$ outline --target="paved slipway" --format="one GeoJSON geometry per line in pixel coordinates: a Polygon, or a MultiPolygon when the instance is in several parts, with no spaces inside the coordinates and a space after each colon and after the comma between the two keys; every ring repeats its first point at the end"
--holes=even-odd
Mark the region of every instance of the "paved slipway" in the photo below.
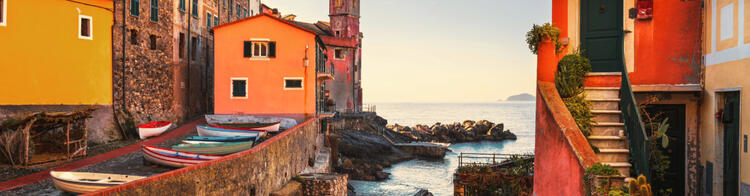
{"type": "Polygon", "coordinates": [[[64,193],[56,189],[53,184],[49,174],[50,171],[67,171],[90,172],[109,173],[148,176],[166,172],[174,169],[170,168],[155,166],[146,166],[143,162],[143,155],[140,150],[142,145],[152,145],[160,147],[168,147],[179,143],[184,139],[188,137],[197,135],[194,128],[205,121],[200,119],[188,123],[176,129],[170,131],[160,136],[105,153],[79,160],[32,174],[3,182],[0,182],[0,196],[9,195],[60,195],[64,193]]]}

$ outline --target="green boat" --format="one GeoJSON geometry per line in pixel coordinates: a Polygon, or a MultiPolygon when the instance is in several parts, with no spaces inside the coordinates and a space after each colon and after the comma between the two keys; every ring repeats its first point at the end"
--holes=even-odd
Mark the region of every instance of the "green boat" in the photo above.
{"type": "Polygon", "coordinates": [[[232,154],[237,152],[244,151],[249,149],[253,146],[253,142],[225,142],[227,143],[211,144],[181,144],[172,146],[172,150],[182,151],[187,152],[200,154],[217,155],[225,155],[232,154]]]}

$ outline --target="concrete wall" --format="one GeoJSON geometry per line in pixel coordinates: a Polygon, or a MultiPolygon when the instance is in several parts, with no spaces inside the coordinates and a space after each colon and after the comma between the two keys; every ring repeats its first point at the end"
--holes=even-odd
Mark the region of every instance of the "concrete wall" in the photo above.
{"type": "Polygon", "coordinates": [[[584,195],[584,184],[583,180],[584,168],[589,167],[599,160],[598,159],[591,148],[588,142],[581,133],[567,109],[562,102],[553,84],[545,82],[540,82],[537,89],[536,126],[535,146],[534,191],[534,195],[584,195]]]}
{"type": "Polygon", "coordinates": [[[254,147],[250,150],[227,156],[221,159],[194,166],[171,171],[133,182],[90,194],[91,195],[224,195],[228,194],[235,195],[268,195],[273,191],[279,189],[306,167],[310,161],[315,159],[316,148],[322,148],[322,144],[317,142],[320,131],[318,119],[312,118],[254,147]]]}

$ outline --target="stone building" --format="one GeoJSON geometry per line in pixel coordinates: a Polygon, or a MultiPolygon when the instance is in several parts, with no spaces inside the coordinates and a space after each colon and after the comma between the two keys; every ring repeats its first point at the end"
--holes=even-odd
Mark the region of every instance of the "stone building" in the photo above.
{"type": "Polygon", "coordinates": [[[131,128],[135,125],[154,120],[165,120],[177,122],[183,122],[203,114],[211,112],[213,64],[213,36],[211,27],[248,17],[259,12],[261,2],[257,0],[114,0],[115,21],[112,34],[113,96],[116,122],[126,129],[131,128]]]}

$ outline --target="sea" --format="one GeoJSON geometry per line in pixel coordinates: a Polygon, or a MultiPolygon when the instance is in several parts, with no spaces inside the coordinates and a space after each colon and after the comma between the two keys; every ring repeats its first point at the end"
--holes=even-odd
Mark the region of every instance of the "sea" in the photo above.
{"type": "Polygon", "coordinates": [[[413,195],[423,188],[438,196],[444,196],[453,195],[453,175],[458,165],[458,154],[462,152],[484,153],[523,154],[531,154],[534,150],[535,102],[504,102],[482,103],[373,103],[376,107],[377,114],[388,120],[389,125],[395,124],[413,126],[419,124],[432,125],[438,122],[445,123],[462,122],[466,120],[488,120],[495,123],[503,123],[506,129],[517,135],[517,141],[459,143],[450,145],[452,152],[448,152],[443,160],[430,160],[416,159],[392,165],[392,166],[383,170],[391,174],[390,179],[380,182],[358,181],[354,180],[350,181],[358,195],[413,195]]]}

